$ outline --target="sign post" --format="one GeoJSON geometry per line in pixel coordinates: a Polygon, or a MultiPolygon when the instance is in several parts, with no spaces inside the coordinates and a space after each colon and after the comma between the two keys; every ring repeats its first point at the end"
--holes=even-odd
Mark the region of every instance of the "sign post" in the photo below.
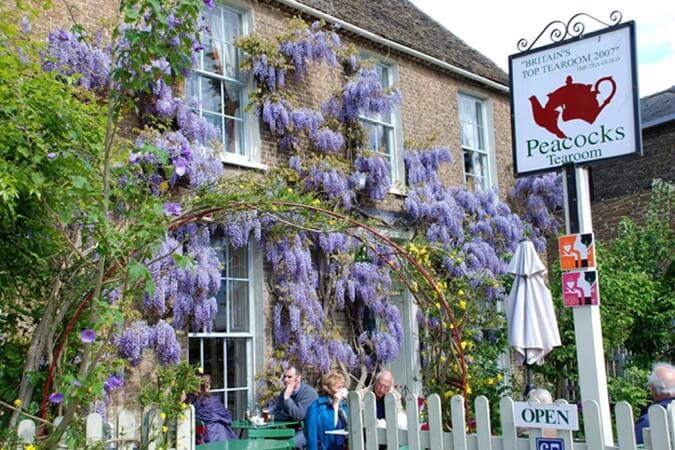
{"type": "MultiPolygon", "coordinates": [[[[579,375],[579,383],[582,401],[593,400],[599,404],[603,434],[605,445],[613,445],[613,438],[604,357],[604,353],[599,305],[593,305],[573,308],[573,317],[575,333],[577,360],[579,375]]],[[[565,167],[564,183],[566,230],[568,234],[577,233],[590,233],[592,229],[591,206],[589,188],[588,168],[565,167]]]]}
{"type": "MultiPolygon", "coordinates": [[[[515,176],[523,176],[563,169],[566,233],[592,233],[588,166],[610,159],[641,154],[641,135],[635,47],[635,23],[631,22],[621,24],[621,14],[615,10],[610,16],[612,23],[608,24],[584,13],[575,14],[567,23],[556,21],[549,23],[529,47],[526,39],[517,43],[520,52],[509,57],[511,96],[513,155],[515,176]],[[589,18],[605,25],[603,29],[586,34],[581,18],[589,18]],[[533,49],[534,43],[550,29],[552,44],[533,49]]],[[[613,446],[613,440],[600,316],[597,272],[591,269],[596,257],[588,245],[589,254],[579,259],[574,272],[565,273],[563,292],[568,288],[569,294],[565,299],[573,309],[579,381],[582,401],[592,400],[598,402],[605,446],[613,446]]],[[[557,449],[556,442],[542,442],[542,449],[557,449]]],[[[575,260],[570,245],[570,259],[575,260]]]]}

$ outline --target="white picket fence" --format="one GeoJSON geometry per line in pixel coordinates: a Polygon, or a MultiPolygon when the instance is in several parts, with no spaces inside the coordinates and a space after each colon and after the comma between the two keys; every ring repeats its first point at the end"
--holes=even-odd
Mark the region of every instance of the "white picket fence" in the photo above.
{"type": "MultiPolygon", "coordinates": [[[[377,428],[375,397],[372,392],[366,393],[362,408],[361,395],[357,392],[350,392],[348,399],[350,409],[349,426],[349,450],[377,450],[383,443],[389,449],[397,449],[405,445],[411,450],[429,449],[434,450],[536,450],[536,437],[542,437],[541,429],[530,429],[527,438],[519,437],[515,424],[514,401],[508,397],[504,397],[499,401],[502,436],[493,436],[488,401],[484,396],[477,396],[474,407],[474,415],[476,422],[476,433],[471,435],[466,432],[466,414],[463,397],[456,395],[451,398],[452,432],[443,432],[440,397],[434,393],[427,398],[428,431],[421,431],[417,405],[417,395],[407,395],[406,400],[407,430],[398,429],[398,420],[386,420],[386,428],[377,428]]],[[[564,440],[564,450],[636,450],[632,407],[626,402],[619,402],[615,407],[617,442],[614,446],[605,446],[600,423],[599,405],[593,401],[586,401],[583,405],[583,422],[585,442],[574,441],[572,431],[558,430],[557,437],[564,440]]],[[[667,411],[658,405],[649,409],[650,427],[645,434],[645,449],[662,450],[675,450],[675,408],[672,404],[667,411]]],[[[385,417],[397,417],[394,397],[390,394],[385,399],[385,417]]]]}
{"type": "MultiPolygon", "coordinates": [[[[519,437],[515,424],[514,401],[506,396],[499,403],[500,411],[502,436],[492,435],[488,399],[483,396],[476,397],[474,415],[476,422],[476,431],[473,435],[466,432],[466,413],[462,396],[454,396],[451,400],[452,432],[443,432],[440,396],[433,394],[427,400],[428,431],[421,431],[416,395],[407,395],[406,402],[407,429],[399,429],[394,396],[388,395],[385,399],[385,416],[397,420],[386,420],[386,428],[377,428],[375,397],[371,392],[366,393],[362,408],[360,392],[350,392],[348,399],[350,409],[349,426],[349,446],[351,450],[378,450],[380,444],[396,450],[405,445],[411,450],[536,450],[536,438],[542,436],[540,429],[530,429],[527,438],[519,437]]],[[[134,415],[129,410],[121,410],[113,422],[105,423],[99,414],[90,414],[86,420],[86,438],[88,445],[103,443],[106,450],[132,450],[140,447],[142,442],[147,450],[156,450],[159,444],[149,441],[149,437],[160,435],[163,424],[159,410],[150,410],[144,414],[143,424],[138,424],[134,415]]],[[[585,442],[574,441],[572,431],[558,430],[557,436],[563,440],[565,450],[636,450],[632,409],[627,402],[619,402],[616,406],[616,445],[605,447],[600,422],[600,412],[596,401],[586,401],[583,406],[583,419],[585,442]]],[[[645,449],[660,450],[675,450],[675,405],[671,405],[667,411],[660,407],[652,407],[649,411],[650,428],[645,433],[645,449]]],[[[195,450],[195,421],[194,408],[190,405],[181,419],[176,422],[176,437],[175,450],[195,450]]],[[[18,433],[23,444],[35,443],[36,438],[36,424],[27,418],[19,424],[18,433]]]]}
{"type": "MultiPolygon", "coordinates": [[[[156,450],[160,445],[154,438],[161,435],[163,426],[170,424],[165,424],[158,409],[151,409],[143,414],[143,423],[138,424],[135,415],[128,410],[122,409],[117,415],[112,422],[105,422],[100,414],[94,412],[86,417],[86,442],[89,447],[102,443],[106,450],[131,450],[141,448],[147,448],[147,450],[156,450]]],[[[195,450],[195,414],[193,405],[188,405],[181,417],[175,422],[175,446],[171,447],[176,450],[195,450]]],[[[36,423],[28,418],[20,422],[17,430],[21,444],[16,450],[23,449],[26,445],[35,443],[37,430],[36,423]]],[[[59,424],[61,417],[54,421],[55,425],[59,424]]],[[[68,448],[64,443],[61,448],[68,448]]]]}

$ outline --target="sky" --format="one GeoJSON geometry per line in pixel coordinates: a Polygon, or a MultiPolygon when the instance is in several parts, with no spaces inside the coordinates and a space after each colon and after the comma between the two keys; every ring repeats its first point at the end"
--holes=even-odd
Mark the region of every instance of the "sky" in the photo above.
{"type": "MultiPolygon", "coordinates": [[[[639,90],[640,98],[675,86],[675,7],[663,0],[565,0],[559,1],[505,0],[410,0],[420,9],[468,44],[492,60],[508,73],[508,56],[518,52],[516,44],[522,37],[531,43],[550,21],[560,20],[566,23],[576,13],[583,12],[609,23],[610,12],[618,9],[623,15],[622,23],[632,20],[636,22],[636,35],[639,90]]],[[[586,31],[592,31],[605,26],[585,19],[586,31]]],[[[551,43],[547,33],[540,39],[534,48],[551,43]]]]}

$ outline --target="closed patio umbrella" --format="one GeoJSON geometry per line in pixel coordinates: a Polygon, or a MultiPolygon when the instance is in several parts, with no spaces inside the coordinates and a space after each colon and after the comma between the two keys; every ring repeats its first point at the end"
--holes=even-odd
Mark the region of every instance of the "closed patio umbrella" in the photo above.
{"type": "Polygon", "coordinates": [[[546,270],[531,241],[521,241],[509,265],[508,271],[516,275],[507,301],[506,310],[508,325],[508,343],[513,347],[527,367],[527,381],[526,394],[531,388],[531,364],[542,364],[544,356],[561,343],[557,323],[550,292],[545,283],[546,270]]]}

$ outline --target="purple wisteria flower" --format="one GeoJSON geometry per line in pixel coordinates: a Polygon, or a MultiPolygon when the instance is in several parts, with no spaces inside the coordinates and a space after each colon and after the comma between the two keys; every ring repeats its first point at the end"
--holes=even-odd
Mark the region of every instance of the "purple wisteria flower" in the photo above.
{"type": "Polygon", "coordinates": [[[54,152],[51,152],[47,153],[47,158],[50,159],[54,159],[57,155],[58,154],[54,152]]]}
{"type": "Polygon", "coordinates": [[[59,392],[56,392],[51,394],[48,398],[49,402],[56,404],[60,404],[64,399],[64,394],[59,392]]]}
{"type": "Polygon", "coordinates": [[[110,49],[101,47],[100,41],[89,44],[82,39],[83,36],[77,33],[70,33],[63,30],[59,30],[49,33],[47,49],[43,57],[43,68],[47,71],[54,71],[67,76],[78,74],[76,84],[86,89],[99,93],[104,92],[108,87],[108,80],[111,70],[111,62],[110,49]]]}
{"type": "Polygon", "coordinates": [[[31,24],[30,20],[27,16],[23,16],[20,22],[20,27],[22,32],[26,34],[30,33],[31,31],[31,24]]]}
{"type": "Polygon", "coordinates": [[[85,329],[81,332],[80,339],[83,343],[92,343],[95,341],[96,337],[96,333],[94,330],[90,329],[85,329]]]}
{"type": "Polygon", "coordinates": [[[163,210],[164,208],[164,214],[168,216],[176,216],[174,217],[180,216],[182,212],[182,208],[179,203],[173,202],[166,202],[164,205],[163,210]]]}
{"type": "Polygon", "coordinates": [[[104,390],[108,395],[112,391],[116,389],[120,388],[124,386],[124,379],[123,375],[111,374],[108,378],[104,384],[104,390]]]}
{"type": "Polygon", "coordinates": [[[444,259],[445,268],[451,276],[464,278],[474,290],[477,298],[498,299],[502,291],[496,288],[498,277],[505,273],[507,260],[516,247],[523,234],[523,227],[519,217],[510,211],[509,207],[500,201],[496,191],[479,192],[471,191],[464,187],[445,187],[437,174],[440,163],[451,160],[447,150],[437,149],[428,152],[408,152],[405,157],[410,189],[403,206],[412,220],[426,231],[425,237],[428,242],[445,249],[450,256],[444,259]]]}

